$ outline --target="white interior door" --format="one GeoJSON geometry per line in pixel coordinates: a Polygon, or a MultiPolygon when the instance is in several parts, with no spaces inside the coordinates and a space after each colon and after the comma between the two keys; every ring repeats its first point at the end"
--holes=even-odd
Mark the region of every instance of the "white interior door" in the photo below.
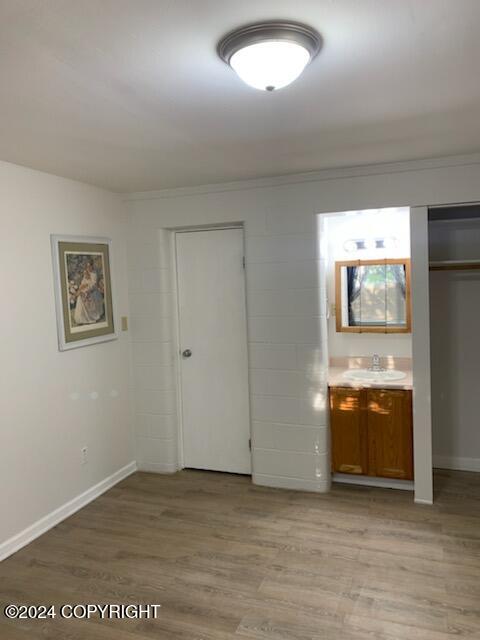
{"type": "Polygon", "coordinates": [[[176,233],[176,240],[180,338],[184,463],[185,467],[247,474],[251,473],[251,459],[249,447],[250,430],[245,292],[245,281],[243,263],[243,232],[240,228],[176,233]]]}

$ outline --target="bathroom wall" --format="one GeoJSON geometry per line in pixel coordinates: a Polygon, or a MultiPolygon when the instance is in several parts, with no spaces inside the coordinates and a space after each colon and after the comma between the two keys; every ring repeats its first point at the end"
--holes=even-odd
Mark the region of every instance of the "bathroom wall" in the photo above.
{"type": "Polygon", "coordinates": [[[351,211],[340,214],[324,216],[326,238],[325,242],[327,289],[329,317],[328,322],[328,345],[329,357],[362,356],[370,357],[374,353],[384,356],[411,358],[412,352],[412,343],[411,334],[395,334],[367,333],[359,334],[336,331],[336,320],[334,311],[335,299],[335,261],[393,258],[410,258],[410,211],[408,207],[397,207],[362,211],[351,211]],[[348,251],[344,244],[350,239],[366,239],[367,248],[357,251],[348,251]],[[387,249],[376,249],[368,243],[376,238],[394,239],[394,243],[387,249]]]}
{"type": "MultiPolygon", "coordinates": [[[[320,491],[328,488],[329,467],[325,426],[326,391],[324,349],[327,335],[321,331],[319,273],[316,214],[323,212],[455,202],[480,199],[480,156],[320,172],[312,175],[260,180],[243,183],[135,194],[128,197],[133,353],[137,368],[135,375],[136,421],[139,465],[144,468],[169,470],[177,466],[175,376],[173,352],[172,299],[169,292],[172,280],[165,229],[178,227],[243,221],[245,227],[247,292],[254,482],[320,491]]],[[[416,500],[431,500],[430,422],[416,421],[415,428],[423,445],[415,450],[416,500]]]]}
{"type": "Polygon", "coordinates": [[[63,352],[58,351],[50,233],[112,237],[114,290],[119,315],[128,315],[126,264],[126,225],[125,206],[119,196],[84,184],[7,163],[0,163],[0,227],[2,242],[0,269],[2,276],[0,421],[1,425],[0,473],[0,557],[11,552],[57,521],[60,511],[65,516],[76,500],[101,482],[113,477],[134,460],[129,397],[129,342],[127,333],[121,333],[118,340],[63,352]],[[88,462],[81,465],[81,449],[88,445],[88,462]]]}
{"type": "MultiPolygon", "coordinates": [[[[432,391],[433,464],[438,467],[480,471],[480,434],[478,412],[478,390],[480,351],[480,271],[431,271],[430,277],[432,391]]],[[[480,259],[480,218],[467,220],[429,221],[430,261],[480,259]]]]}

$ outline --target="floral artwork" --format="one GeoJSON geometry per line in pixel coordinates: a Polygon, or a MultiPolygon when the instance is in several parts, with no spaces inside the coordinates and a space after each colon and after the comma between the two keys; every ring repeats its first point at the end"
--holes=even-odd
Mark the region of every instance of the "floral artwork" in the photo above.
{"type": "Polygon", "coordinates": [[[70,317],[70,328],[74,330],[85,325],[97,325],[105,322],[105,288],[104,275],[103,254],[88,254],[72,252],[65,252],[66,274],[68,286],[70,317]]]}
{"type": "Polygon", "coordinates": [[[54,236],[54,264],[58,266],[59,290],[57,297],[57,306],[61,304],[61,335],[58,336],[61,350],[82,344],[102,341],[114,338],[114,334],[109,255],[109,243],[63,241],[54,236]]]}

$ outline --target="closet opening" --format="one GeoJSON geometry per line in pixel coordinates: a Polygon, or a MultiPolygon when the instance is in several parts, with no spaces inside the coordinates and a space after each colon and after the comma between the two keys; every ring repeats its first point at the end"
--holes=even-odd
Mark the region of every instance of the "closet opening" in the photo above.
{"type": "Polygon", "coordinates": [[[433,463],[434,468],[480,472],[480,440],[478,368],[480,361],[480,204],[431,208],[428,215],[431,367],[433,463]]]}

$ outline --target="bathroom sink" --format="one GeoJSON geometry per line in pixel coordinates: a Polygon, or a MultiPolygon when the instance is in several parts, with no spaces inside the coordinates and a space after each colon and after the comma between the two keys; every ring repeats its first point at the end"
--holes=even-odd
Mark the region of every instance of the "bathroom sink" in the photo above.
{"type": "Polygon", "coordinates": [[[380,383],[383,382],[389,382],[401,380],[406,377],[406,373],[396,370],[373,371],[366,369],[349,369],[342,374],[344,378],[351,381],[380,383]]]}

